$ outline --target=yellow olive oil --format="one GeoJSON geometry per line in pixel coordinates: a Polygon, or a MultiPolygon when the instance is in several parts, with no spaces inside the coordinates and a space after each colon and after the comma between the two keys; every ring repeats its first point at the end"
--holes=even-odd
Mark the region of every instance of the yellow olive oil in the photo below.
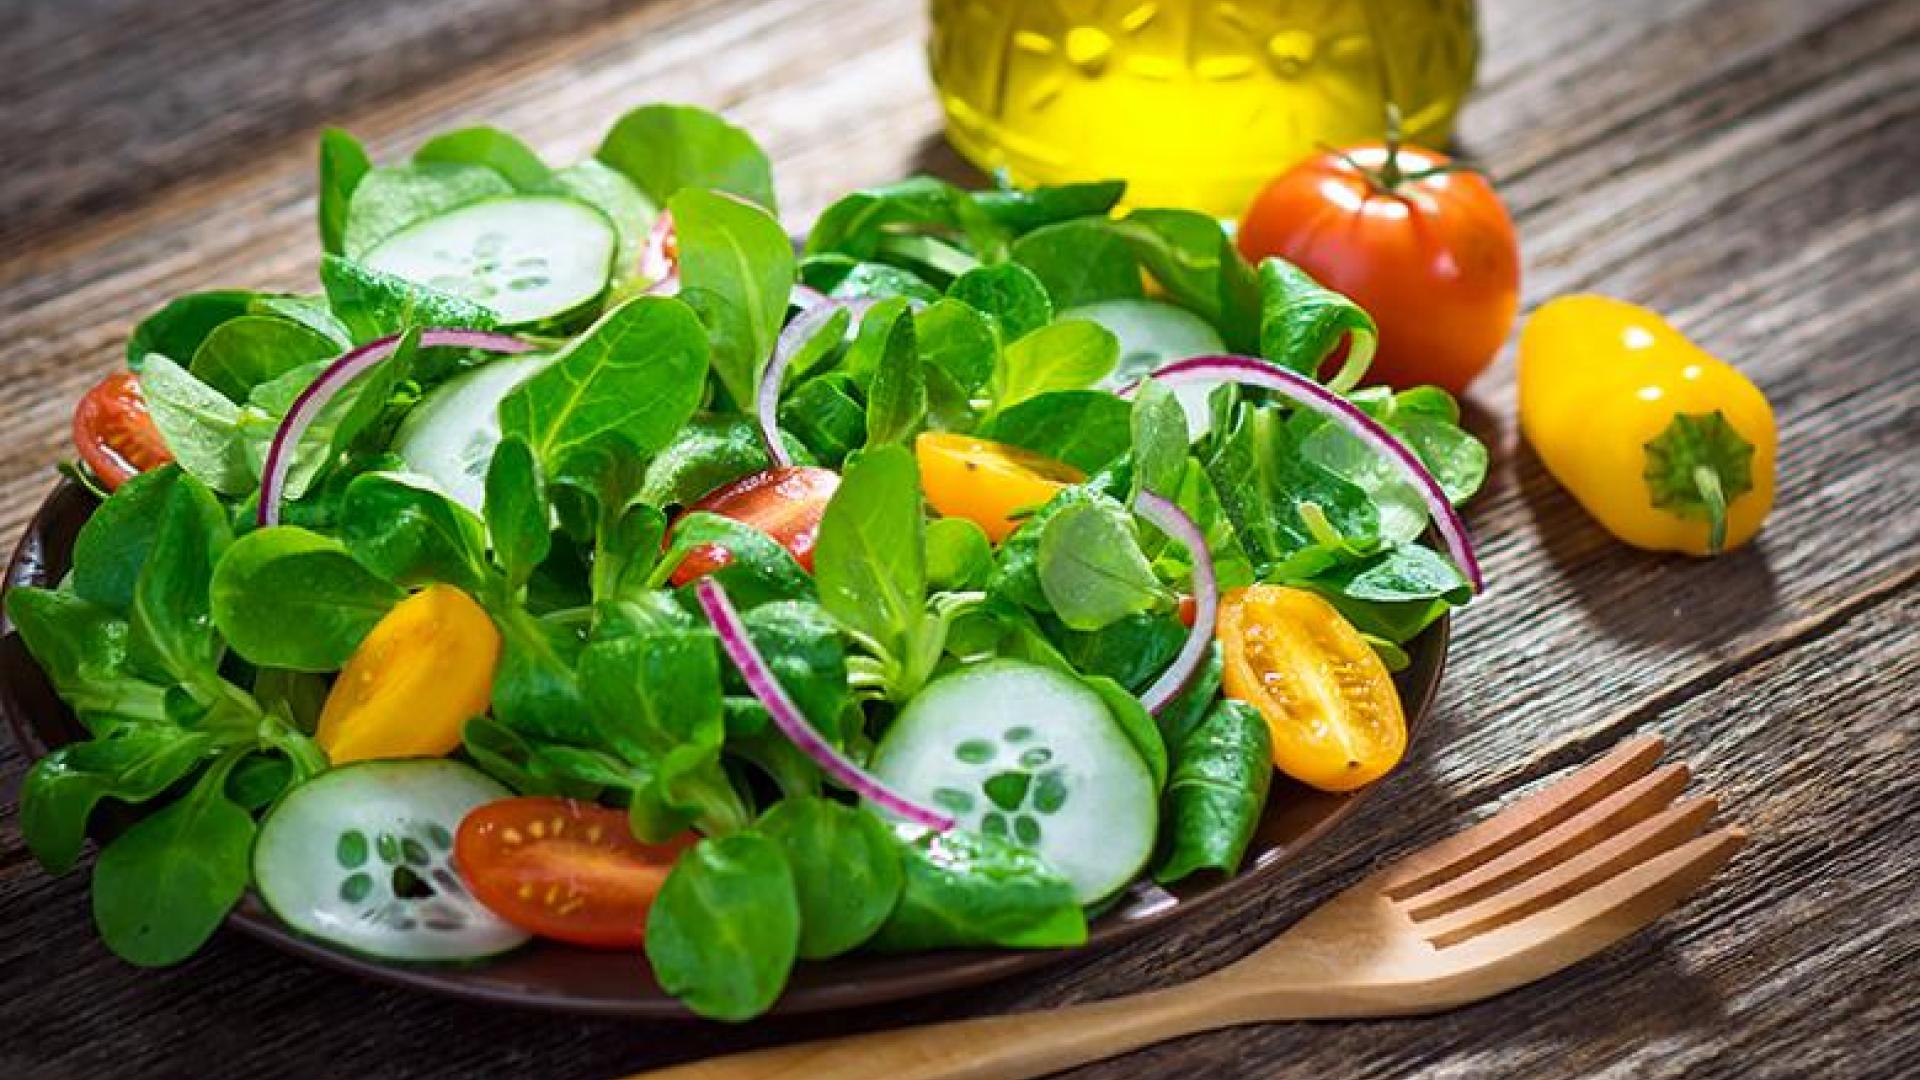
{"type": "Polygon", "coordinates": [[[931,64],[954,145],[978,166],[1028,184],[1120,177],[1130,181],[1130,204],[1189,206],[1236,217],[1265,180],[1321,147],[1378,139],[1384,130],[1385,96],[1389,91],[1402,111],[1406,138],[1429,145],[1443,145],[1475,74],[1478,41],[1473,0],[932,0],[931,64]]]}

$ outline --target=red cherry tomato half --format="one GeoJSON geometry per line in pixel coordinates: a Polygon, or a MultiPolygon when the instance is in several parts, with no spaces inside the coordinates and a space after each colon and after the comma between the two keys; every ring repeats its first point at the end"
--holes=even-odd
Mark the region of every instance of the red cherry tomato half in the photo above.
{"type": "MultiPolygon", "coordinates": [[[[713,490],[686,509],[717,514],[755,527],[777,541],[810,573],[812,566],[813,551],[822,515],[840,481],[838,474],[828,469],[808,466],[786,466],[752,474],[713,490]]],[[[720,545],[707,545],[693,550],[672,574],[672,585],[681,586],[729,564],[732,555],[720,545]]]]}
{"type": "Polygon", "coordinates": [[[643,944],[647,913],[678,856],[698,839],[692,833],[660,845],[643,844],[631,835],[625,813],[588,803],[549,797],[516,797],[485,804],[468,813],[457,830],[453,863],[477,899],[502,919],[539,936],[593,947],[630,948],[643,944]]]}
{"type": "Polygon", "coordinates": [[[174,459],[151,418],[136,376],[132,372],[121,370],[107,376],[80,399],[73,416],[72,431],[76,450],[86,465],[108,490],[113,490],[138,473],[164,465],[174,459]]]}
{"type": "Polygon", "coordinates": [[[1514,226],[1491,184],[1477,173],[1452,169],[1444,154],[1402,146],[1389,169],[1387,148],[1375,146],[1316,156],[1277,177],[1258,196],[1239,227],[1239,247],[1249,260],[1282,257],[1367,310],[1377,322],[1380,346],[1365,381],[1400,387],[1431,383],[1458,394],[1492,362],[1514,324],[1519,299],[1520,258],[1514,226]]]}

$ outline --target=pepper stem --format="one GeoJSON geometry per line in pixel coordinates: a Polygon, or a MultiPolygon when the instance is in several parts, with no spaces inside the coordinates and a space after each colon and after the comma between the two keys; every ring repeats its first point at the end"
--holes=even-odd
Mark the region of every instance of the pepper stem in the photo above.
{"type": "Polygon", "coordinates": [[[1645,444],[1646,463],[1643,475],[1652,505],[1683,518],[1704,520],[1709,526],[1708,553],[1719,554],[1726,546],[1729,505],[1752,488],[1753,445],[1738,433],[1719,410],[1704,414],[1676,414],[1663,432],[1645,444]]]}

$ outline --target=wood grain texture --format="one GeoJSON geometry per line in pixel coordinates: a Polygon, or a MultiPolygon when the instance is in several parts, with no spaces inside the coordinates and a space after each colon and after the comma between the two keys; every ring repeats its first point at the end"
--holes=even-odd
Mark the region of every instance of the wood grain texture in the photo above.
{"type": "MultiPolygon", "coordinates": [[[[862,1014],[722,1027],[580,1021],[449,1004],[316,972],[230,934],[179,969],[138,973],[108,956],[88,926],[84,875],[48,879],[24,854],[12,813],[21,762],[10,746],[0,758],[0,1076],[607,1075],[795,1038],[1079,1001],[1183,980],[1241,955],[1373,865],[1441,836],[1640,728],[1659,729],[1755,839],[1715,888],[1655,930],[1541,986],[1443,1018],[1244,1029],[1183,1040],[1072,1076],[1896,1076],[1920,1073],[1920,910],[1911,899],[1920,860],[1920,633],[1920,6],[1906,0],[1486,0],[1486,62],[1460,140],[1501,182],[1524,237],[1529,307],[1561,291],[1593,289],[1647,302],[1761,383],[1780,411],[1780,505],[1756,546],[1713,563],[1642,555],[1604,537],[1515,438],[1510,358],[1471,394],[1472,422],[1497,447],[1495,480],[1471,508],[1493,590],[1461,619],[1440,711],[1403,770],[1296,875],[1257,900],[1100,957],[1074,958],[1049,976],[862,1014]]],[[[131,321],[171,294],[218,283],[304,287],[313,266],[311,138],[319,123],[346,123],[388,156],[453,123],[499,122],[559,159],[586,153],[612,118],[637,101],[676,98],[721,107],[757,133],[776,159],[784,210],[797,228],[841,190],[925,169],[966,174],[943,144],[923,69],[923,8],[912,0],[608,1],[24,0],[0,13],[0,335],[9,382],[0,400],[0,535],[12,539],[46,488],[74,394],[113,364],[131,321]]]]}

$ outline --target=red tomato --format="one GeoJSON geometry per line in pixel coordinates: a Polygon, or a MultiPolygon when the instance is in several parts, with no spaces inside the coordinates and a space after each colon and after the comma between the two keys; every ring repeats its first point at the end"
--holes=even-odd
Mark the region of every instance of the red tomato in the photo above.
{"type": "MultiPolygon", "coordinates": [[[[786,466],[753,474],[717,488],[690,506],[687,510],[710,512],[748,524],[771,536],[792,554],[802,567],[811,571],[813,551],[822,515],[841,478],[829,469],[807,466],[786,466]]],[[[691,552],[670,578],[674,586],[682,586],[729,564],[732,555],[719,545],[706,545],[691,552]]]]}
{"type": "Polygon", "coordinates": [[[1445,171],[1450,159],[1436,152],[1401,146],[1391,158],[1388,148],[1376,146],[1316,156],[1276,178],[1260,193],[1240,225],[1238,246],[1251,261],[1276,256],[1294,263],[1324,285],[1349,297],[1372,314],[1379,328],[1379,348],[1366,381],[1403,387],[1430,382],[1458,394],[1491,363],[1513,326],[1518,307],[1520,259],[1514,227],[1488,180],[1469,171],[1445,171]]]}
{"type": "Polygon", "coordinates": [[[698,839],[692,833],[660,845],[646,845],[632,837],[625,813],[588,803],[549,797],[517,797],[485,804],[467,814],[457,830],[453,863],[477,899],[504,920],[540,936],[594,947],[629,948],[642,945],[648,911],[678,856],[698,839]]]}
{"type": "Polygon", "coordinates": [[[110,374],[83,395],[74,412],[72,428],[74,442],[81,459],[108,490],[114,490],[137,473],[171,462],[173,458],[151,418],[135,374],[122,370],[110,374]]]}
{"type": "Polygon", "coordinates": [[[1193,595],[1183,594],[1179,596],[1176,612],[1178,620],[1185,626],[1190,629],[1194,626],[1197,618],[1197,600],[1193,595]]]}

